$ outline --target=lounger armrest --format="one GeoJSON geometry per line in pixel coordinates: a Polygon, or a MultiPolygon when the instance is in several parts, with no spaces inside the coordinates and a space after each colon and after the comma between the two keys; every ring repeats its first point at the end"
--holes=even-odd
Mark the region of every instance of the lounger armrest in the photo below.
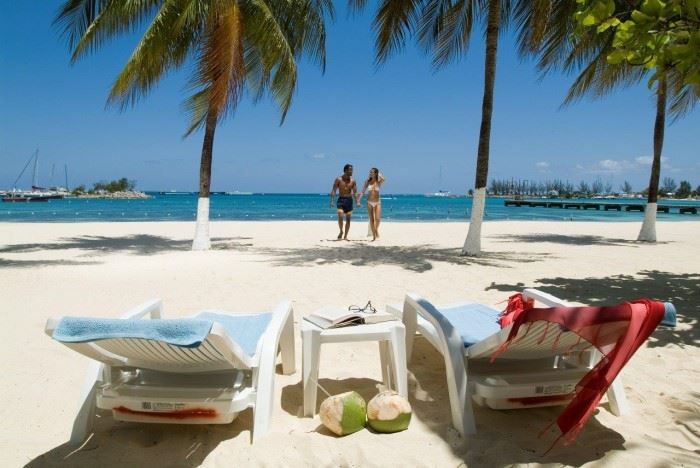
{"type": "Polygon", "coordinates": [[[405,297],[405,304],[412,309],[425,320],[431,330],[424,331],[432,335],[429,339],[442,354],[447,372],[447,385],[450,398],[453,425],[463,436],[476,433],[468,386],[467,365],[464,356],[465,349],[463,340],[460,334],[449,320],[429,301],[414,293],[407,293],[405,297]]]}
{"type": "Polygon", "coordinates": [[[122,319],[138,319],[143,318],[149,314],[151,319],[157,319],[161,318],[162,308],[162,299],[153,299],[143,303],[135,307],[120,317],[122,319]]]}
{"type": "Polygon", "coordinates": [[[533,299],[547,306],[551,307],[566,306],[564,307],[571,306],[571,304],[564,300],[552,295],[536,289],[528,288],[523,290],[523,295],[524,299],[533,299]]]}
{"type": "Polygon", "coordinates": [[[265,342],[271,342],[278,343],[284,326],[290,316],[293,312],[291,301],[284,301],[279,303],[272,312],[272,317],[262,338],[258,346],[258,354],[265,342]]]}
{"type": "Polygon", "coordinates": [[[279,348],[281,347],[283,372],[288,375],[294,372],[294,346],[293,313],[291,301],[283,301],[272,311],[272,318],[262,338],[258,344],[257,354],[259,358],[257,377],[256,399],[254,406],[254,416],[253,443],[267,433],[272,419],[272,410],[274,406],[274,387],[276,360],[279,348]]]}

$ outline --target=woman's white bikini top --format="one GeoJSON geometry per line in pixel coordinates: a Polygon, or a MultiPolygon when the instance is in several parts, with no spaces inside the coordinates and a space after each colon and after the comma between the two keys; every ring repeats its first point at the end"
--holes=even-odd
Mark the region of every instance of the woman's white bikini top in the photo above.
{"type": "Polygon", "coordinates": [[[368,185],[367,190],[368,191],[374,191],[378,192],[379,190],[379,188],[377,184],[371,184],[373,185],[368,185]]]}

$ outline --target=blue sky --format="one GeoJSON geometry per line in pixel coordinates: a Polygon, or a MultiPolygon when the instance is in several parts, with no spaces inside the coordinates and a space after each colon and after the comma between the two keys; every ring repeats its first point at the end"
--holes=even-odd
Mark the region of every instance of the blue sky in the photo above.
{"type": "MultiPolygon", "coordinates": [[[[279,113],[269,100],[254,105],[247,99],[217,131],[214,152],[212,189],[269,192],[326,192],[346,161],[354,164],[358,175],[364,176],[369,168],[376,165],[387,176],[387,192],[420,193],[442,189],[463,193],[473,186],[483,80],[483,37],[476,32],[469,53],[460,61],[434,73],[427,56],[412,46],[377,70],[375,66],[370,14],[348,17],[338,1],[337,21],[329,25],[325,76],[312,64],[301,65],[297,93],[284,125],[279,126],[279,113]]],[[[188,69],[167,76],[146,99],[127,111],[104,107],[110,85],[136,43],[137,35],[120,39],[71,66],[68,51],[51,22],[62,1],[27,2],[0,0],[0,187],[10,187],[34,149],[40,149],[40,182],[48,184],[52,165],[56,167],[55,183],[62,182],[63,165],[68,164],[71,186],[121,177],[136,179],[141,190],[197,190],[198,172],[202,133],[182,138],[188,122],[180,106],[188,69]]],[[[489,178],[560,179],[575,181],[600,179],[617,187],[626,179],[639,191],[648,183],[655,105],[645,84],[619,92],[601,101],[588,101],[558,109],[572,77],[553,75],[540,81],[532,63],[517,58],[510,32],[504,34],[499,47],[489,178]]],[[[700,184],[700,115],[698,111],[667,128],[662,176],[689,180],[694,187],[700,184]]],[[[19,186],[30,185],[26,174],[19,186]]]]}

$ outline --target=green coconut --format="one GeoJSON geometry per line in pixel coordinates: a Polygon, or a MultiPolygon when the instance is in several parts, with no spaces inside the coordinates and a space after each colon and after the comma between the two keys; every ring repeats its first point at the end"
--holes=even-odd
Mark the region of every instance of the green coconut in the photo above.
{"type": "Polygon", "coordinates": [[[402,431],[408,428],[410,421],[412,412],[411,407],[407,399],[401,396],[395,391],[386,390],[381,392],[369,401],[367,408],[368,425],[374,430],[381,433],[390,433],[402,431]]]}
{"type": "Polygon", "coordinates": [[[326,398],[320,405],[319,414],[321,420],[325,427],[337,435],[342,436],[356,432],[364,428],[366,424],[366,412],[367,406],[365,401],[357,392],[352,391],[326,398]]]}

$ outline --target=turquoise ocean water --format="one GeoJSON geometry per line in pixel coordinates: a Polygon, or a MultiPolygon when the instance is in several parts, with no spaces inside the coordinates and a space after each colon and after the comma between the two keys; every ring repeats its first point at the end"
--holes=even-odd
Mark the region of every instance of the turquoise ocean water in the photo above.
{"type": "MultiPolygon", "coordinates": [[[[197,195],[193,193],[173,195],[150,193],[153,197],[145,200],[67,199],[36,203],[0,203],[0,222],[76,222],[99,221],[172,221],[195,220],[197,195]]],[[[328,194],[267,194],[235,195],[213,194],[211,198],[211,220],[331,220],[336,218],[335,209],[329,208],[328,194]]],[[[422,195],[382,195],[383,219],[389,221],[466,221],[470,215],[472,198],[429,197],[422,195]]],[[[486,206],[486,220],[543,220],[606,221],[641,221],[644,213],[531,207],[505,207],[502,198],[488,198],[486,206]]],[[[700,220],[700,215],[686,215],[658,213],[658,219],[678,221],[700,220]]],[[[355,211],[354,219],[367,219],[367,213],[364,207],[355,211]]],[[[700,201],[692,202],[665,201],[661,204],[700,205],[700,201]]],[[[603,200],[587,200],[599,202],[603,200]]]]}

